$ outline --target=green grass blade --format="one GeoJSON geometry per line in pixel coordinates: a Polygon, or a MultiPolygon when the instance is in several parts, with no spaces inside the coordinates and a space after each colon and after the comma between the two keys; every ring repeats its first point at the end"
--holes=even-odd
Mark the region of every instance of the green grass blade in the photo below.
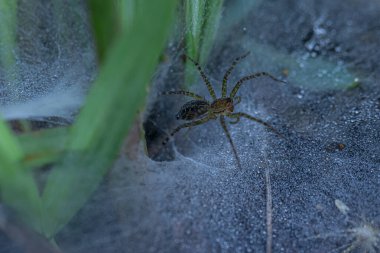
{"type": "Polygon", "coordinates": [[[205,17],[206,17],[201,39],[201,44],[199,50],[200,50],[199,55],[200,53],[199,60],[201,64],[206,63],[215,40],[218,30],[222,14],[223,0],[213,0],[207,2],[205,13],[205,17]]]}
{"type": "Polygon", "coordinates": [[[41,200],[39,196],[38,189],[33,177],[29,171],[23,169],[20,162],[23,156],[22,150],[16,138],[12,134],[9,129],[1,119],[0,124],[0,134],[1,138],[0,145],[0,186],[2,198],[2,201],[14,209],[22,220],[41,232],[43,226],[42,221],[41,200]]]}
{"type": "MultiPolygon", "coordinates": [[[[202,65],[206,63],[214,42],[218,29],[222,12],[223,0],[186,0],[185,4],[186,16],[186,27],[187,31],[186,36],[186,54],[190,56],[202,65]]],[[[185,81],[186,86],[191,85],[195,80],[194,76],[196,72],[194,66],[191,64],[186,64],[185,81]]]]}
{"type": "Polygon", "coordinates": [[[134,18],[136,14],[139,9],[138,8],[139,5],[137,0],[118,0],[118,5],[117,7],[120,11],[121,21],[122,29],[129,28],[134,25],[134,18]]]}
{"type": "Polygon", "coordinates": [[[57,160],[63,153],[69,132],[69,128],[65,128],[60,128],[47,129],[29,133],[22,134],[17,137],[24,153],[23,164],[28,167],[36,167],[51,163],[57,160]]]}
{"type": "Polygon", "coordinates": [[[6,158],[6,160],[12,163],[16,163],[16,162],[20,161],[23,156],[23,152],[16,139],[12,134],[7,126],[2,119],[0,122],[0,134],[1,138],[0,145],[0,155],[1,155],[6,158]]]}
{"type": "Polygon", "coordinates": [[[199,0],[186,0],[185,4],[186,12],[186,24],[187,28],[186,39],[187,54],[193,58],[198,61],[199,59],[199,50],[201,41],[202,31],[203,26],[205,22],[205,1],[199,0]]]}
{"type": "Polygon", "coordinates": [[[95,38],[97,46],[98,57],[100,62],[103,62],[108,49],[115,39],[120,33],[121,27],[120,21],[120,17],[119,13],[117,9],[118,0],[110,0],[106,1],[102,0],[88,0],[88,4],[89,6],[91,19],[93,26],[93,31],[95,38]]]}
{"type": "Polygon", "coordinates": [[[99,76],[90,93],[87,102],[70,134],[68,148],[71,152],[67,153],[60,165],[53,169],[48,179],[43,195],[43,200],[49,219],[46,233],[52,236],[70,220],[83,205],[97,186],[108,169],[116,158],[123,139],[134,120],[137,110],[143,105],[147,88],[168,34],[177,1],[173,0],[159,1],[144,0],[139,2],[142,11],[136,13],[134,25],[128,29],[121,36],[110,51],[105,63],[101,68],[99,76]]]}

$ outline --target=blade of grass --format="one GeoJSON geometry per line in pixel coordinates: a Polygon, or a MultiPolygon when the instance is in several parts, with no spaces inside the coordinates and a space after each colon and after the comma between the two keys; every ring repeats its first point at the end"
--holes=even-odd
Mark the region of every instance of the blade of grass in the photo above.
{"type": "Polygon", "coordinates": [[[118,2],[125,2],[118,0],[110,0],[106,1],[102,0],[88,0],[88,4],[89,6],[91,19],[93,26],[93,30],[97,46],[98,57],[100,62],[103,62],[105,56],[108,48],[114,41],[120,33],[121,29],[120,18],[120,14],[117,9],[117,4],[122,4],[118,2]]]}
{"type": "Polygon", "coordinates": [[[55,128],[51,129],[47,129],[34,132],[28,133],[17,136],[23,151],[24,152],[23,163],[26,167],[38,167],[48,163],[51,163],[57,160],[63,152],[65,147],[69,130],[68,128],[55,128]]]}
{"type": "Polygon", "coordinates": [[[1,119],[0,121],[0,134],[1,138],[0,145],[0,183],[2,199],[5,203],[14,209],[22,220],[33,227],[38,231],[42,232],[42,217],[41,200],[38,191],[38,189],[33,177],[29,171],[23,169],[20,162],[23,156],[22,150],[16,138],[12,134],[9,129],[1,119]]]}
{"type": "Polygon", "coordinates": [[[206,63],[217,34],[222,14],[223,0],[215,0],[211,1],[208,1],[206,6],[205,15],[206,19],[202,30],[201,45],[200,44],[199,60],[202,64],[206,63]]]}
{"type": "Polygon", "coordinates": [[[0,145],[0,155],[1,155],[6,158],[6,160],[10,162],[11,163],[15,163],[21,160],[23,153],[17,141],[10,131],[6,124],[1,119],[0,124],[0,134],[1,138],[0,145]]]}
{"type": "Polygon", "coordinates": [[[43,200],[49,219],[45,231],[47,235],[52,236],[60,230],[75,214],[79,210],[94,191],[104,175],[115,159],[122,143],[123,138],[134,120],[137,111],[143,103],[148,85],[159,56],[166,40],[177,0],[157,1],[143,0],[139,2],[142,11],[136,13],[134,25],[126,30],[115,43],[109,54],[89,95],[88,100],[70,134],[69,141],[67,148],[72,151],[67,153],[63,159],[62,164],[53,169],[48,179],[43,195],[43,200]]]}
{"type": "Polygon", "coordinates": [[[198,0],[186,0],[185,4],[186,12],[186,24],[187,28],[186,39],[187,54],[197,61],[199,60],[199,52],[201,40],[202,30],[203,26],[205,22],[205,5],[206,1],[198,0]]]}
{"type": "MultiPolygon", "coordinates": [[[[201,0],[186,0],[185,4],[186,14],[186,24],[187,28],[186,39],[186,54],[190,56],[202,65],[207,61],[209,55],[215,39],[218,29],[222,12],[223,0],[209,0],[205,1],[201,0]]],[[[186,64],[185,81],[186,86],[190,86],[195,80],[195,67],[191,64],[186,64]]]]}
{"type": "Polygon", "coordinates": [[[118,0],[118,4],[117,8],[120,10],[121,22],[122,29],[133,26],[134,18],[138,10],[138,6],[139,4],[137,0],[118,0]]]}

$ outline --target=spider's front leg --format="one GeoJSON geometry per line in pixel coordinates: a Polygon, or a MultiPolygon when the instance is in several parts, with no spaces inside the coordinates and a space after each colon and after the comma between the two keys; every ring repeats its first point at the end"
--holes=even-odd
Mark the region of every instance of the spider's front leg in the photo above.
{"type": "Polygon", "coordinates": [[[209,92],[212,98],[215,99],[217,98],[214,90],[210,82],[205,74],[202,69],[198,62],[192,59],[191,57],[187,56],[186,56],[195,66],[198,70],[209,92]]]}
{"type": "Polygon", "coordinates": [[[286,83],[285,81],[278,79],[270,74],[266,72],[259,72],[254,74],[246,76],[242,78],[236,83],[231,92],[230,95],[231,98],[234,98],[236,94],[240,88],[241,85],[245,82],[249,80],[254,79],[260,77],[268,77],[273,80],[277,82],[286,83]]]}
{"type": "Polygon", "coordinates": [[[235,67],[238,62],[246,57],[251,53],[249,52],[248,52],[243,55],[238,57],[234,60],[229,68],[226,72],[223,78],[222,89],[222,97],[226,97],[227,93],[227,84],[228,78],[232,71],[235,67]]]}
{"type": "MultiPolygon", "coordinates": [[[[262,125],[263,125],[272,131],[280,137],[284,139],[284,136],[278,132],[275,128],[268,123],[258,118],[252,116],[248,114],[240,112],[236,113],[231,113],[226,115],[230,118],[236,119],[237,120],[236,124],[240,119],[240,117],[243,117],[256,122],[262,125]]],[[[234,121],[233,123],[235,123],[234,121]]]]}
{"type": "Polygon", "coordinates": [[[175,128],[170,134],[170,136],[169,138],[169,136],[164,140],[162,144],[165,145],[168,143],[169,139],[172,136],[179,131],[184,128],[187,128],[195,126],[208,122],[211,118],[209,115],[205,117],[197,120],[182,124],[175,128]]]}

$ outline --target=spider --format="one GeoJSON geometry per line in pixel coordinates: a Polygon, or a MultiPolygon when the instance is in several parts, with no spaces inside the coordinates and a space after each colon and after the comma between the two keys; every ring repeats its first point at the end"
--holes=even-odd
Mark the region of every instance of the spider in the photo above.
{"type": "MultiPolygon", "coordinates": [[[[240,102],[241,98],[236,95],[239,89],[244,82],[262,76],[268,77],[275,81],[285,83],[285,82],[276,78],[270,74],[265,72],[259,72],[251,75],[245,76],[238,81],[233,88],[228,97],[227,94],[227,84],[228,78],[238,62],[248,56],[249,52],[235,59],[224,75],[222,85],[222,96],[218,99],[209,80],[203,71],[199,63],[188,56],[186,56],[195,66],[199,72],[213,100],[208,102],[204,97],[192,92],[184,90],[162,92],[163,95],[182,95],[190,97],[194,99],[184,104],[176,115],[177,120],[191,121],[180,125],[173,130],[170,134],[171,137],[183,128],[191,128],[191,127],[203,124],[211,120],[216,120],[219,116],[219,121],[230,144],[239,169],[241,167],[241,163],[234,144],[226,124],[226,117],[234,120],[228,123],[235,124],[239,122],[241,117],[251,120],[263,125],[281,137],[281,134],[269,124],[258,118],[242,112],[234,112],[234,106],[240,102]]],[[[166,145],[169,140],[169,136],[163,141],[163,145],[166,145]]]]}

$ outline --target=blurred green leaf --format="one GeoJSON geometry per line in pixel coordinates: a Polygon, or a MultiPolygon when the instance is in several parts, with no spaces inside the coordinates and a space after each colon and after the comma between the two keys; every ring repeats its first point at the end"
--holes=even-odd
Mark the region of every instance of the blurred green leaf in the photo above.
{"type": "Polygon", "coordinates": [[[69,150],[64,157],[61,164],[54,169],[49,176],[43,195],[43,202],[46,208],[48,221],[45,230],[46,234],[52,236],[64,226],[83,205],[97,186],[108,169],[117,157],[123,138],[134,120],[137,111],[144,102],[147,88],[168,34],[177,1],[173,0],[159,1],[144,0],[139,2],[142,11],[135,14],[134,25],[129,28],[116,40],[114,45],[100,70],[99,76],[89,94],[87,102],[70,134],[67,149],[69,150]]]}
{"type": "Polygon", "coordinates": [[[38,189],[31,172],[23,169],[20,164],[23,154],[21,147],[4,122],[1,119],[0,124],[0,134],[1,138],[0,145],[0,184],[2,199],[2,201],[14,209],[22,220],[32,226],[38,231],[42,231],[42,217],[41,200],[39,196],[38,189]]]}
{"type": "Polygon", "coordinates": [[[10,131],[8,127],[5,124],[1,119],[0,124],[0,134],[1,138],[0,145],[0,155],[4,156],[4,159],[5,157],[7,161],[14,163],[20,161],[23,156],[23,153],[17,141],[10,131]]]}
{"type": "Polygon", "coordinates": [[[119,13],[117,9],[117,5],[120,0],[110,0],[106,1],[102,0],[88,0],[88,4],[89,6],[91,19],[93,26],[93,31],[95,38],[97,47],[98,55],[100,62],[103,62],[108,49],[112,44],[120,33],[121,29],[120,17],[119,13]]]}
{"type": "Polygon", "coordinates": [[[134,22],[134,18],[139,10],[139,4],[138,0],[119,0],[117,1],[118,5],[117,8],[120,12],[122,29],[133,26],[134,22]]]}
{"type": "Polygon", "coordinates": [[[68,128],[55,128],[51,129],[47,129],[29,133],[24,134],[17,136],[24,153],[23,162],[24,165],[30,167],[36,167],[47,164],[47,163],[51,163],[57,160],[63,152],[66,144],[69,130],[68,128]]]}

